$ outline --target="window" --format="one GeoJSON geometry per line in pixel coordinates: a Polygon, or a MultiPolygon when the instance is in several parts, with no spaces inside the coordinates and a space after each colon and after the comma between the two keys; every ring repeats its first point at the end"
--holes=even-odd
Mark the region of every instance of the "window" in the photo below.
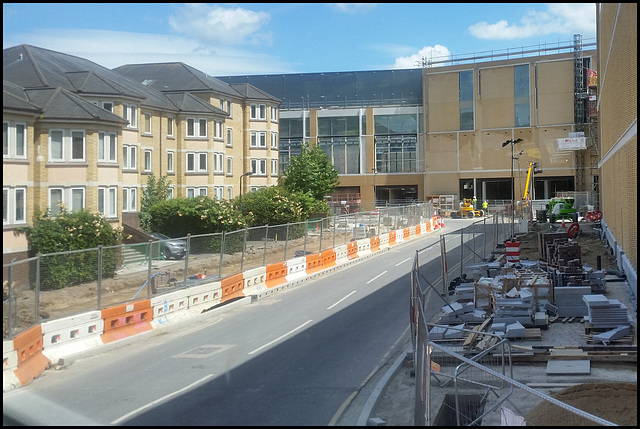
{"type": "Polygon", "coordinates": [[[152,130],[151,126],[152,122],[152,115],[149,113],[145,113],[144,116],[144,126],[143,133],[147,135],[151,135],[152,134],[152,130]]]}
{"type": "Polygon", "coordinates": [[[113,102],[108,101],[104,101],[102,104],[102,108],[112,113],[113,113],[113,110],[114,106],[113,102]]]}
{"type": "Polygon", "coordinates": [[[273,149],[277,149],[278,147],[278,133],[276,132],[271,132],[271,148],[273,149]]]}
{"type": "Polygon", "coordinates": [[[227,198],[229,201],[233,199],[233,186],[227,186],[227,198]]]}
{"type": "Polygon", "coordinates": [[[113,218],[117,217],[117,187],[98,187],[98,212],[102,213],[106,218],[113,218]]]}
{"type": "Polygon", "coordinates": [[[128,127],[131,128],[137,128],[137,106],[135,105],[129,105],[125,104],[124,107],[124,119],[125,119],[129,121],[128,127]]]}
{"type": "Polygon", "coordinates": [[[473,96],[474,92],[473,85],[473,71],[464,71],[459,73],[459,87],[460,117],[460,130],[474,130],[474,121],[473,96]]]}
{"type": "Polygon", "coordinates": [[[149,149],[145,149],[144,154],[144,171],[146,172],[150,172],[152,168],[152,151],[149,149]]]}
{"type": "Polygon", "coordinates": [[[254,175],[262,175],[262,176],[266,175],[266,159],[252,159],[250,160],[251,170],[254,175]]]}
{"type": "Polygon", "coordinates": [[[26,222],[26,188],[3,188],[3,224],[17,224],[26,222]]]}
{"type": "Polygon", "coordinates": [[[171,187],[167,188],[167,199],[169,200],[174,198],[175,192],[175,187],[173,186],[169,186],[171,187]]]}
{"type": "Polygon", "coordinates": [[[231,114],[231,101],[223,99],[220,99],[220,109],[226,112],[227,113],[231,114]]]}
{"type": "Polygon", "coordinates": [[[233,145],[233,129],[231,128],[227,128],[226,136],[227,134],[226,145],[228,147],[232,147],[233,145]]]}
{"type": "Polygon", "coordinates": [[[278,174],[277,159],[272,159],[271,162],[271,175],[273,176],[277,176],[278,174]]]}
{"type": "Polygon", "coordinates": [[[187,198],[193,198],[197,196],[204,196],[206,197],[208,192],[206,187],[190,187],[186,188],[186,194],[187,198]]]}
{"type": "Polygon", "coordinates": [[[250,134],[250,147],[256,148],[257,147],[266,148],[266,132],[258,132],[252,131],[250,134]]]}
{"type": "Polygon", "coordinates": [[[85,161],[85,135],[84,131],[73,131],[67,132],[63,130],[50,130],[49,135],[49,160],[52,162],[77,161],[85,161]]]}
{"type": "Polygon", "coordinates": [[[3,122],[3,157],[8,158],[10,157],[23,159],[26,158],[26,148],[27,146],[26,141],[27,137],[26,128],[26,124],[22,123],[15,123],[3,122]]]}
{"type": "Polygon", "coordinates": [[[114,163],[117,162],[117,134],[108,132],[102,131],[98,133],[98,162],[110,162],[114,163]]]}
{"type": "Polygon", "coordinates": [[[417,139],[416,135],[393,135],[389,136],[375,136],[375,159],[376,171],[379,173],[408,173],[421,171],[417,161],[417,139]]]}
{"type": "Polygon", "coordinates": [[[187,165],[186,172],[207,172],[207,152],[187,152],[187,165]]]}
{"type": "Polygon", "coordinates": [[[214,186],[214,198],[218,200],[222,200],[224,196],[224,187],[222,186],[214,186]]]}
{"type": "Polygon", "coordinates": [[[52,216],[56,216],[59,214],[61,206],[66,206],[71,212],[76,212],[85,208],[85,189],[79,187],[75,188],[49,188],[49,209],[52,216]]]}
{"type": "Polygon", "coordinates": [[[271,122],[278,122],[278,111],[277,107],[273,106],[270,107],[271,115],[271,122]]]}
{"type": "Polygon", "coordinates": [[[514,91],[515,113],[514,123],[516,127],[526,127],[530,126],[530,116],[529,81],[529,66],[527,65],[514,66],[514,91]]]}
{"type": "Polygon", "coordinates": [[[167,154],[167,172],[173,173],[174,171],[174,165],[175,153],[172,151],[168,151],[167,154]]]}
{"type": "Polygon", "coordinates": [[[213,154],[214,158],[214,173],[218,173],[221,174],[223,173],[223,163],[224,153],[219,153],[217,152],[213,154]]]}
{"type": "Polygon", "coordinates": [[[169,137],[173,137],[174,135],[174,118],[172,117],[168,117],[167,120],[167,136],[169,137]]]}
{"type": "Polygon", "coordinates": [[[203,118],[195,119],[197,118],[187,118],[187,137],[207,137],[207,120],[203,118]]]}
{"type": "Polygon", "coordinates": [[[223,122],[217,120],[213,122],[215,127],[214,130],[214,138],[216,139],[220,139],[220,140],[224,138],[223,132],[224,126],[223,122]]]}
{"type": "Polygon", "coordinates": [[[255,120],[266,120],[266,105],[262,104],[251,104],[250,107],[250,119],[255,120]]]}
{"type": "Polygon", "coordinates": [[[123,170],[136,170],[136,159],[137,147],[129,145],[123,145],[123,170]]]}
{"type": "Polygon", "coordinates": [[[233,174],[233,157],[229,156],[227,158],[227,166],[226,171],[227,176],[232,176],[233,174]]]}
{"type": "Polygon", "coordinates": [[[137,188],[123,188],[123,212],[135,212],[137,209],[137,188]]]}

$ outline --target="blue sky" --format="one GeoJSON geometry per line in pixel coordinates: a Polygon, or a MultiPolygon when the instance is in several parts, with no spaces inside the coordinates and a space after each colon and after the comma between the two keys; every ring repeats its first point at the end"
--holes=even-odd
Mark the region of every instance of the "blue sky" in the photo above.
{"type": "Polygon", "coordinates": [[[109,68],[126,64],[181,61],[213,76],[337,72],[419,68],[420,58],[438,59],[479,52],[512,50],[522,47],[556,46],[572,42],[573,34],[581,34],[585,44],[595,42],[595,3],[485,3],[150,3],[3,3],[3,48],[27,44],[62,52],[88,59],[109,68]]]}

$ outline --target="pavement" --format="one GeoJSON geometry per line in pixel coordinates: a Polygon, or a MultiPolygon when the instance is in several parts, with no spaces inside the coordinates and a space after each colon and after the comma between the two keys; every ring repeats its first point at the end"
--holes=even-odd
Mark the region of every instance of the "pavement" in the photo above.
{"type": "MultiPolygon", "coordinates": [[[[368,396],[366,402],[358,404],[354,401],[358,411],[353,412],[350,421],[347,412],[339,425],[376,426],[414,426],[414,418],[416,380],[413,365],[413,354],[409,329],[406,333],[396,344],[396,348],[389,356],[387,364],[369,382],[372,386],[363,388],[362,392],[368,396]],[[353,420],[353,413],[357,413],[357,421],[353,420]]],[[[550,394],[569,385],[596,382],[628,382],[637,383],[637,363],[628,363],[592,362],[589,374],[566,374],[562,375],[548,374],[546,370],[546,363],[515,364],[514,378],[521,383],[538,388],[544,393],[550,394]]],[[[577,319],[570,323],[559,320],[550,324],[548,329],[541,330],[541,339],[512,341],[514,345],[526,346],[585,347],[596,343],[588,343],[585,333],[585,325],[577,319]]],[[[637,346],[637,302],[628,283],[613,276],[608,276],[604,295],[609,299],[617,299],[626,306],[632,319],[632,345],[637,346]]]]}

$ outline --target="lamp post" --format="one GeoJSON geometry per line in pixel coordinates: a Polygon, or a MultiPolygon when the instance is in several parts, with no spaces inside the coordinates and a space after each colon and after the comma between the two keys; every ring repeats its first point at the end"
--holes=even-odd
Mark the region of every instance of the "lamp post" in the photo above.
{"type": "Polygon", "coordinates": [[[240,185],[239,204],[239,210],[241,214],[242,212],[242,204],[243,184],[243,177],[252,175],[255,174],[251,171],[245,173],[240,176],[240,185]]]}
{"type": "Polygon", "coordinates": [[[515,214],[514,205],[515,196],[514,177],[514,160],[516,159],[514,156],[514,145],[518,143],[524,141],[520,138],[516,139],[517,140],[509,139],[502,143],[502,148],[510,144],[511,146],[511,241],[514,237],[514,218],[515,214]]]}

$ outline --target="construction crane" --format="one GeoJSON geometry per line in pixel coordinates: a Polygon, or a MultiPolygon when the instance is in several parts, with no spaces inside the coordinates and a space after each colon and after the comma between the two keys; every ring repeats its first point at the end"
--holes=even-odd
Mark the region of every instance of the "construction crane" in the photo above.
{"type": "Polygon", "coordinates": [[[529,164],[527,176],[523,198],[523,209],[529,206],[530,208],[531,219],[533,219],[533,207],[531,203],[533,192],[529,192],[530,184],[532,189],[536,189],[533,187],[535,186],[533,178],[536,173],[539,174],[543,172],[542,170],[538,168],[538,162],[530,161],[529,164]]]}

